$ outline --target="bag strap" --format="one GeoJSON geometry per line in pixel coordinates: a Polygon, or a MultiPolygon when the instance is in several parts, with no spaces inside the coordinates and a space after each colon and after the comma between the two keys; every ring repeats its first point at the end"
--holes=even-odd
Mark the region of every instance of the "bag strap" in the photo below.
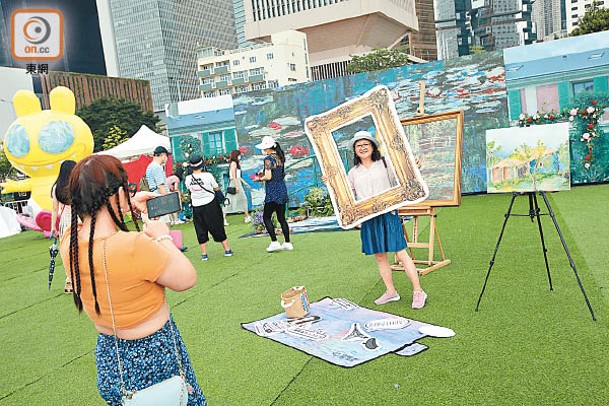
{"type": "MultiPolygon", "coordinates": [[[[104,238],[103,245],[103,269],[105,278],[107,295],[110,309],[113,331],[115,339],[115,343],[121,387],[121,391],[124,397],[130,396],[129,395],[126,390],[123,375],[123,370],[119,350],[119,339],[117,333],[115,318],[111,299],[106,257],[106,246],[107,240],[104,238]]],[[[169,322],[171,335],[174,346],[175,353],[178,364],[179,373],[182,379],[186,382],[186,378],[179,353],[175,336],[173,325],[170,314],[169,322]]],[[[164,303],[169,311],[169,306],[167,302],[164,303]]]]}
{"type": "Polygon", "coordinates": [[[199,186],[204,190],[209,193],[210,193],[215,196],[215,193],[209,190],[202,184],[200,180],[193,175],[191,175],[191,179],[199,186]]]}
{"type": "Polygon", "coordinates": [[[391,176],[389,172],[389,169],[384,156],[381,157],[381,158],[385,167],[388,178],[389,183],[392,187],[394,184],[394,182],[392,182],[391,176]]]}

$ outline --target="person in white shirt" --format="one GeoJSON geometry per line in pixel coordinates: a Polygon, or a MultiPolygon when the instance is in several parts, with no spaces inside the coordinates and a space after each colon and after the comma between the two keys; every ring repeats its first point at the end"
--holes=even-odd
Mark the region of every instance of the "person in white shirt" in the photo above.
{"type": "MultiPolygon", "coordinates": [[[[421,309],[425,304],[427,295],[421,288],[416,266],[406,251],[407,246],[401,220],[396,210],[375,217],[362,223],[361,228],[362,252],[368,255],[374,255],[377,262],[380,274],[386,287],[386,292],[374,302],[378,305],[400,300],[400,296],[394,286],[391,267],[388,260],[388,252],[395,252],[398,259],[404,266],[408,277],[413,287],[413,294],[412,309],[421,309]]],[[[398,184],[393,168],[381,155],[378,142],[368,131],[359,131],[354,136],[350,143],[354,153],[354,167],[348,172],[348,178],[355,200],[363,200],[379,194],[398,184]]]]}
{"type": "Polygon", "coordinates": [[[219,187],[215,179],[211,173],[205,171],[204,159],[199,155],[191,155],[190,162],[193,173],[187,176],[185,180],[185,186],[189,189],[192,202],[193,214],[193,220],[197,237],[202,253],[201,260],[207,261],[208,259],[206,244],[209,240],[209,233],[215,241],[221,243],[224,250],[224,256],[229,257],[233,255],[233,251],[230,249],[224,227],[223,214],[220,205],[216,199],[215,191],[220,191],[219,187]]]}

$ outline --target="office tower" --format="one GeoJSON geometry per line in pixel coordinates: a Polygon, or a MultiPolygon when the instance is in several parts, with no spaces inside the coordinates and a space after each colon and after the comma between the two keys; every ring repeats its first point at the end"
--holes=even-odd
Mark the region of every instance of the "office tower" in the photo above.
{"type": "Polygon", "coordinates": [[[438,55],[436,39],[436,28],[434,14],[434,0],[415,0],[415,6],[419,29],[418,31],[412,31],[408,33],[401,43],[402,45],[407,47],[409,54],[427,61],[438,60],[438,55]]]}
{"type": "Polygon", "coordinates": [[[536,0],[533,4],[532,20],[536,23],[537,29],[537,36],[539,40],[550,40],[555,38],[553,37],[560,37],[563,33],[566,34],[565,0],[536,0]]]}
{"type": "Polygon", "coordinates": [[[196,49],[203,46],[213,46],[224,49],[233,49],[237,47],[232,0],[110,0],[112,18],[114,27],[120,76],[149,80],[151,85],[154,107],[155,111],[164,110],[165,104],[199,97],[196,60],[196,49]]]}
{"type": "Polygon", "coordinates": [[[248,0],[233,0],[233,5],[235,24],[236,33],[237,37],[237,41],[239,48],[248,47],[256,44],[254,42],[245,40],[245,28],[244,28],[246,20],[244,2],[248,0]]]}
{"type": "MultiPolygon", "coordinates": [[[[567,33],[571,33],[578,26],[578,22],[579,18],[583,17],[586,12],[592,7],[594,0],[564,0],[565,6],[566,22],[565,20],[567,33]]],[[[605,0],[600,0],[600,8],[605,8],[609,5],[609,1],[605,0]]]]}

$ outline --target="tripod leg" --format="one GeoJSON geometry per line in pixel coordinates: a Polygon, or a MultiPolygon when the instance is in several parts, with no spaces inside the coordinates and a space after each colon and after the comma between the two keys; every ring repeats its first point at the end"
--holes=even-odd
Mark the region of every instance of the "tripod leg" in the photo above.
{"type": "Polygon", "coordinates": [[[542,248],[546,267],[550,291],[553,291],[552,281],[548,263],[547,250],[545,243],[542,227],[541,220],[540,211],[536,195],[533,191],[532,193],[534,204],[534,209],[537,220],[539,232],[541,239],[542,248]]]}
{"type": "Polygon", "coordinates": [[[502,227],[497,243],[495,247],[493,255],[491,260],[489,266],[487,273],[482,290],[479,296],[475,310],[477,312],[489,278],[492,267],[493,267],[495,258],[498,251],[501,240],[508,220],[510,216],[511,212],[515,199],[518,195],[518,193],[513,193],[512,196],[507,213],[505,214],[505,218],[502,227]]]}
{"type": "Polygon", "coordinates": [[[595,315],[584,288],[579,277],[576,267],[566,243],[564,239],[546,194],[542,191],[540,193],[543,198],[546,205],[548,209],[550,217],[552,218],[554,224],[557,231],[563,247],[567,256],[571,267],[573,271],[588,308],[591,314],[593,321],[596,321],[595,315]]]}

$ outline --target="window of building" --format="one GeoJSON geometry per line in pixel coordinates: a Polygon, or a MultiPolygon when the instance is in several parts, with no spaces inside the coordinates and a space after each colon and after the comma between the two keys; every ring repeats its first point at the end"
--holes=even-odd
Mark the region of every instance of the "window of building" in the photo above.
{"type": "Polygon", "coordinates": [[[572,18],[578,18],[578,16],[579,15],[575,14],[570,17],[572,18]]]}
{"type": "Polygon", "coordinates": [[[216,96],[216,92],[214,91],[207,91],[203,93],[203,97],[207,98],[211,98],[216,96]]]}
{"type": "Polygon", "coordinates": [[[258,68],[250,69],[249,71],[249,75],[251,76],[256,75],[260,75],[264,73],[264,68],[260,67],[258,68]]]}
{"type": "Polygon", "coordinates": [[[249,59],[250,64],[251,63],[255,63],[256,62],[256,58],[255,56],[251,56],[249,59]]]}
{"type": "Polygon", "coordinates": [[[235,92],[237,93],[246,92],[250,90],[248,85],[243,85],[245,86],[241,86],[235,87],[235,92]]]}
{"type": "Polygon", "coordinates": [[[240,61],[238,60],[233,60],[232,62],[233,66],[237,66],[240,65],[240,61]]]}
{"type": "Polygon", "coordinates": [[[209,78],[204,78],[203,80],[203,84],[213,84],[214,82],[214,78],[212,77],[207,77],[209,78]]]}
{"type": "Polygon", "coordinates": [[[228,82],[230,80],[231,76],[230,74],[225,74],[220,76],[220,81],[224,81],[228,82]]]}
{"type": "Polygon", "coordinates": [[[268,88],[275,88],[279,86],[278,80],[274,80],[272,81],[268,81],[268,88]]]}
{"type": "Polygon", "coordinates": [[[209,132],[206,137],[205,134],[203,137],[205,141],[205,155],[219,155],[224,153],[223,140],[223,136],[222,131],[218,131],[214,132],[209,132]]]}
{"type": "Polygon", "coordinates": [[[252,86],[252,89],[255,90],[259,90],[266,89],[266,83],[262,82],[258,83],[254,83],[252,86]]]}
{"type": "Polygon", "coordinates": [[[274,57],[273,53],[267,53],[266,58],[267,56],[267,60],[272,60],[274,57]]]}
{"type": "Polygon", "coordinates": [[[241,79],[245,78],[245,71],[238,71],[233,73],[233,79],[241,79]]]}
{"type": "Polygon", "coordinates": [[[573,94],[574,96],[580,93],[587,92],[593,92],[594,88],[594,81],[592,80],[588,80],[590,81],[585,81],[572,83],[573,94]]]}
{"type": "Polygon", "coordinates": [[[288,78],[288,82],[297,82],[297,79],[293,78],[288,78]]]}
{"type": "Polygon", "coordinates": [[[231,92],[230,88],[225,88],[227,89],[223,89],[219,90],[219,94],[222,95],[232,94],[231,93],[231,92]]]}
{"type": "Polygon", "coordinates": [[[296,64],[290,63],[288,63],[288,64],[290,71],[296,71],[296,64]]]}

